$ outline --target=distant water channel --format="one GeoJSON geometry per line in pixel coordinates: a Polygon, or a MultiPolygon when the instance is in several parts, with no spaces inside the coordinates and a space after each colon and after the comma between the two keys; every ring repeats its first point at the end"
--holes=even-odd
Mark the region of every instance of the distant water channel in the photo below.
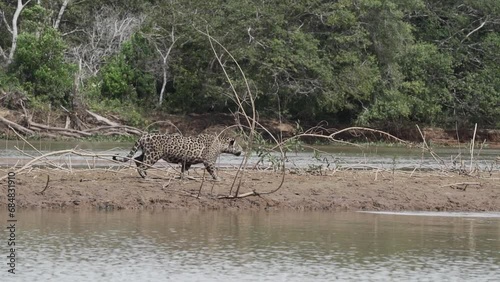
{"type": "MultiPolygon", "coordinates": [[[[445,214],[399,214],[288,212],[267,213],[206,211],[185,211],[171,210],[160,212],[132,211],[97,212],[59,212],[44,210],[18,211],[16,280],[11,281],[251,281],[497,281],[500,276],[500,214],[445,214]]],[[[0,211],[0,218],[7,218],[6,211],[0,211]]]]}
{"type": "MultiPolygon", "coordinates": [[[[424,170],[429,169],[458,169],[465,166],[469,169],[471,160],[469,150],[463,148],[447,147],[439,147],[435,148],[436,157],[417,148],[410,148],[394,146],[369,146],[361,147],[341,145],[333,145],[329,146],[319,146],[320,153],[314,153],[312,149],[299,152],[287,152],[286,168],[327,169],[341,168],[364,169],[399,169],[412,170],[416,168],[424,170]]],[[[32,141],[32,145],[41,152],[36,151],[22,141],[0,140],[0,166],[12,166],[16,164],[21,165],[31,160],[33,156],[38,156],[42,153],[60,150],[74,149],[85,150],[93,154],[106,155],[102,158],[97,158],[68,155],[50,156],[49,159],[63,165],[70,165],[74,167],[104,166],[117,165],[109,161],[112,155],[118,154],[124,156],[128,153],[133,144],[121,142],[92,142],[66,141],[32,141]],[[19,151],[15,147],[30,155],[28,156],[19,151]]],[[[500,162],[495,160],[500,154],[500,149],[485,148],[481,150],[476,149],[474,153],[473,164],[482,169],[500,169],[500,162]]],[[[243,158],[230,155],[222,154],[219,161],[219,166],[239,166],[243,158]]],[[[270,156],[265,156],[259,164],[263,167],[273,167],[280,155],[275,153],[270,156]]],[[[259,161],[259,157],[254,152],[248,164],[253,165],[259,161]]]]}

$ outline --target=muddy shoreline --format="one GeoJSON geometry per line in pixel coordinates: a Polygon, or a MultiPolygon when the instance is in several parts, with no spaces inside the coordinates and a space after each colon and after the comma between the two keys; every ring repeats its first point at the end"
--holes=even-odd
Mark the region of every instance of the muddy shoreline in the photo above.
{"type": "MultiPolygon", "coordinates": [[[[109,210],[134,209],[157,210],[171,209],[222,210],[246,210],[251,211],[268,210],[379,211],[500,211],[500,172],[486,173],[474,177],[434,171],[425,172],[381,171],[370,170],[364,171],[329,171],[326,175],[296,174],[287,173],[282,187],[275,193],[235,199],[218,199],[222,195],[228,195],[236,170],[220,170],[221,181],[206,180],[202,182],[203,171],[200,167],[189,172],[196,180],[184,180],[176,179],[177,172],[173,170],[151,173],[147,179],[140,178],[134,168],[125,168],[114,170],[74,170],[70,172],[60,170],[36,168],[27,173],[22,173],[15,176],[17,207],[23,209],[34,208],[76,210],[86,209],[109,210]],[[196,197],[201,186],[200,198],[196,197]]],[[[264,171],[245,171],[239,194],[255,191],[259,193],[271,191],[278,187],[283,177],[280,173],[264,171]]],[[[0,208],[7,208],[7,179],[1,181],[0,208]]],[[[2,177],[8,173],[5,168],[0,170],[2,177]]]]}

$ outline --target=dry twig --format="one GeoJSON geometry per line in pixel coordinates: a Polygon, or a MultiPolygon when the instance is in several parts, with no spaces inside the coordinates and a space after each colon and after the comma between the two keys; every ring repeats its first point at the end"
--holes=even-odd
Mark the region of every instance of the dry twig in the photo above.
{"type": "Polygon", "coordinates": [[[456,183],[444,185],[440,186],[443,187],[451,187],[451,188],[460,190],[465,191],[468,186],[481,186],[481,183],[479,182],[462,182],[460,183],[456,183]]]}
{"type": "Polygon", "coordinates": [[[45,191],[46,191],[49,186],[49,182],[50,178],[48,174],[47,176],[47,180],[45,188],[41,191],[39,192],[35,192],[35,194],[39,195],[43,195],[45,191]]]}

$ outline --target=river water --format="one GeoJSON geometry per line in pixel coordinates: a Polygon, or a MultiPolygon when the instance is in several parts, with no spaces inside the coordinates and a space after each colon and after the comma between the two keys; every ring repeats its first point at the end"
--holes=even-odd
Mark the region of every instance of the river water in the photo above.
{"type": "MultiPolygon", "coordinates": [[[[421,149],[396,146],[362,146],[330,145],[328,146],[317,146],[321,153],[314,154],[312,150],[296,152],[288,152],[285,164],[286,168],[315,169],[347,169],[392,169],[407,170],[420,169],[424,170],[443,169],[449,170],[456,169],[471,168],[471,163],[477,168],[484,170],[500,170],[500,163],[496,158],[500,156],[500,148],[486,148],[480,149],[476,148],[471,162],[469,149],[453,147],[439,147],[435,148],[436,157],[421,149]]],[[[110,160],[112,155],[126,156],[134,143],[115,142],[63,141],[51,141],[43,140],[30,142],[40,152],[37,152],[21,140],[0,140],[0,166],[8,166],[21,165],[42,154],[59,150],[78,149],[101,157],[80,156],[67,154],[55,155],[46,158],[62,166],[82,167],[86,168],[119,166],[110,160]]],[[[254,153],[249,159],[249,167],[259,162],[260,168],[276,168],[280,154],[276,152],[261,158],[254,153]]],[[[240,165],[243,158],[221,153],[218,165],[225,167],[236,167],[240,165]]],[[[165,166],[164,162],[160,160],[158,166],[165,166]]]]}
{"type": "MultiPolygon", "coordinates": [[[[93,212],[85,211],[59,212],[44,210],[22,210],[17,213],[16,248],[17,252],[16,281],[285,281],[497,281],[500,276],[500,213],[440,213],[434,214],[418,213],[388,214],[380,213],[262,212],[192,211],[169,210],[160,212],[136,211],[93,212]]],[[[11,278],[6,271],[0,277],[11,278]]],[[[0,216],[5,219],[8,215],[2,211],[0,216]]],[[[7,244],[2,240],[3,250],[7,244]]]]}

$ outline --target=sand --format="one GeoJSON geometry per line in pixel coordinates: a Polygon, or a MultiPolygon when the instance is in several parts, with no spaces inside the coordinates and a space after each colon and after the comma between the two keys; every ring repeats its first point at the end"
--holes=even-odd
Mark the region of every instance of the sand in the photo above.
{"type": "MultiPolygon", "coordinates": [[[[256,211],[291,210],[361,211],[500,211],[500,172],[475,174],[475,176],[460,175],[454,172],[427,171],[427,172],[365,170],[359,171],[326,171],[323,175],[307,173],[286,173],[282,187],[274,193],[262,195],[279,187],[283,175],[279,172],[248,170],[243,172],[240,194],[255,191],[257,195],[236,199],[221,199],[220,196],[228,196],[237,170],[219,170],[220,181],[203,180],[203,169],[199,168],[189,171],[194,180],[175,178],[178,174],[174,169],[150,171],[146,179],[141,179],[134,168],[124,168],[113,170],[93,170],[85,169],[68,171],[42,168],[35,168],[28,172],[18,173],[15,177],[16,196],[15,201],[18,208],[71,209],[99,209],[104,210],[137,209],[159,210],[170,209],[220,209],[256,211]]],[[[3,179],[0,183],[1,188],[0,201],[1,208],[6,208],[8,181],[3,179]]],[[[0,172],[3,177],[9,171],[2,169],[0,172]]]]}

